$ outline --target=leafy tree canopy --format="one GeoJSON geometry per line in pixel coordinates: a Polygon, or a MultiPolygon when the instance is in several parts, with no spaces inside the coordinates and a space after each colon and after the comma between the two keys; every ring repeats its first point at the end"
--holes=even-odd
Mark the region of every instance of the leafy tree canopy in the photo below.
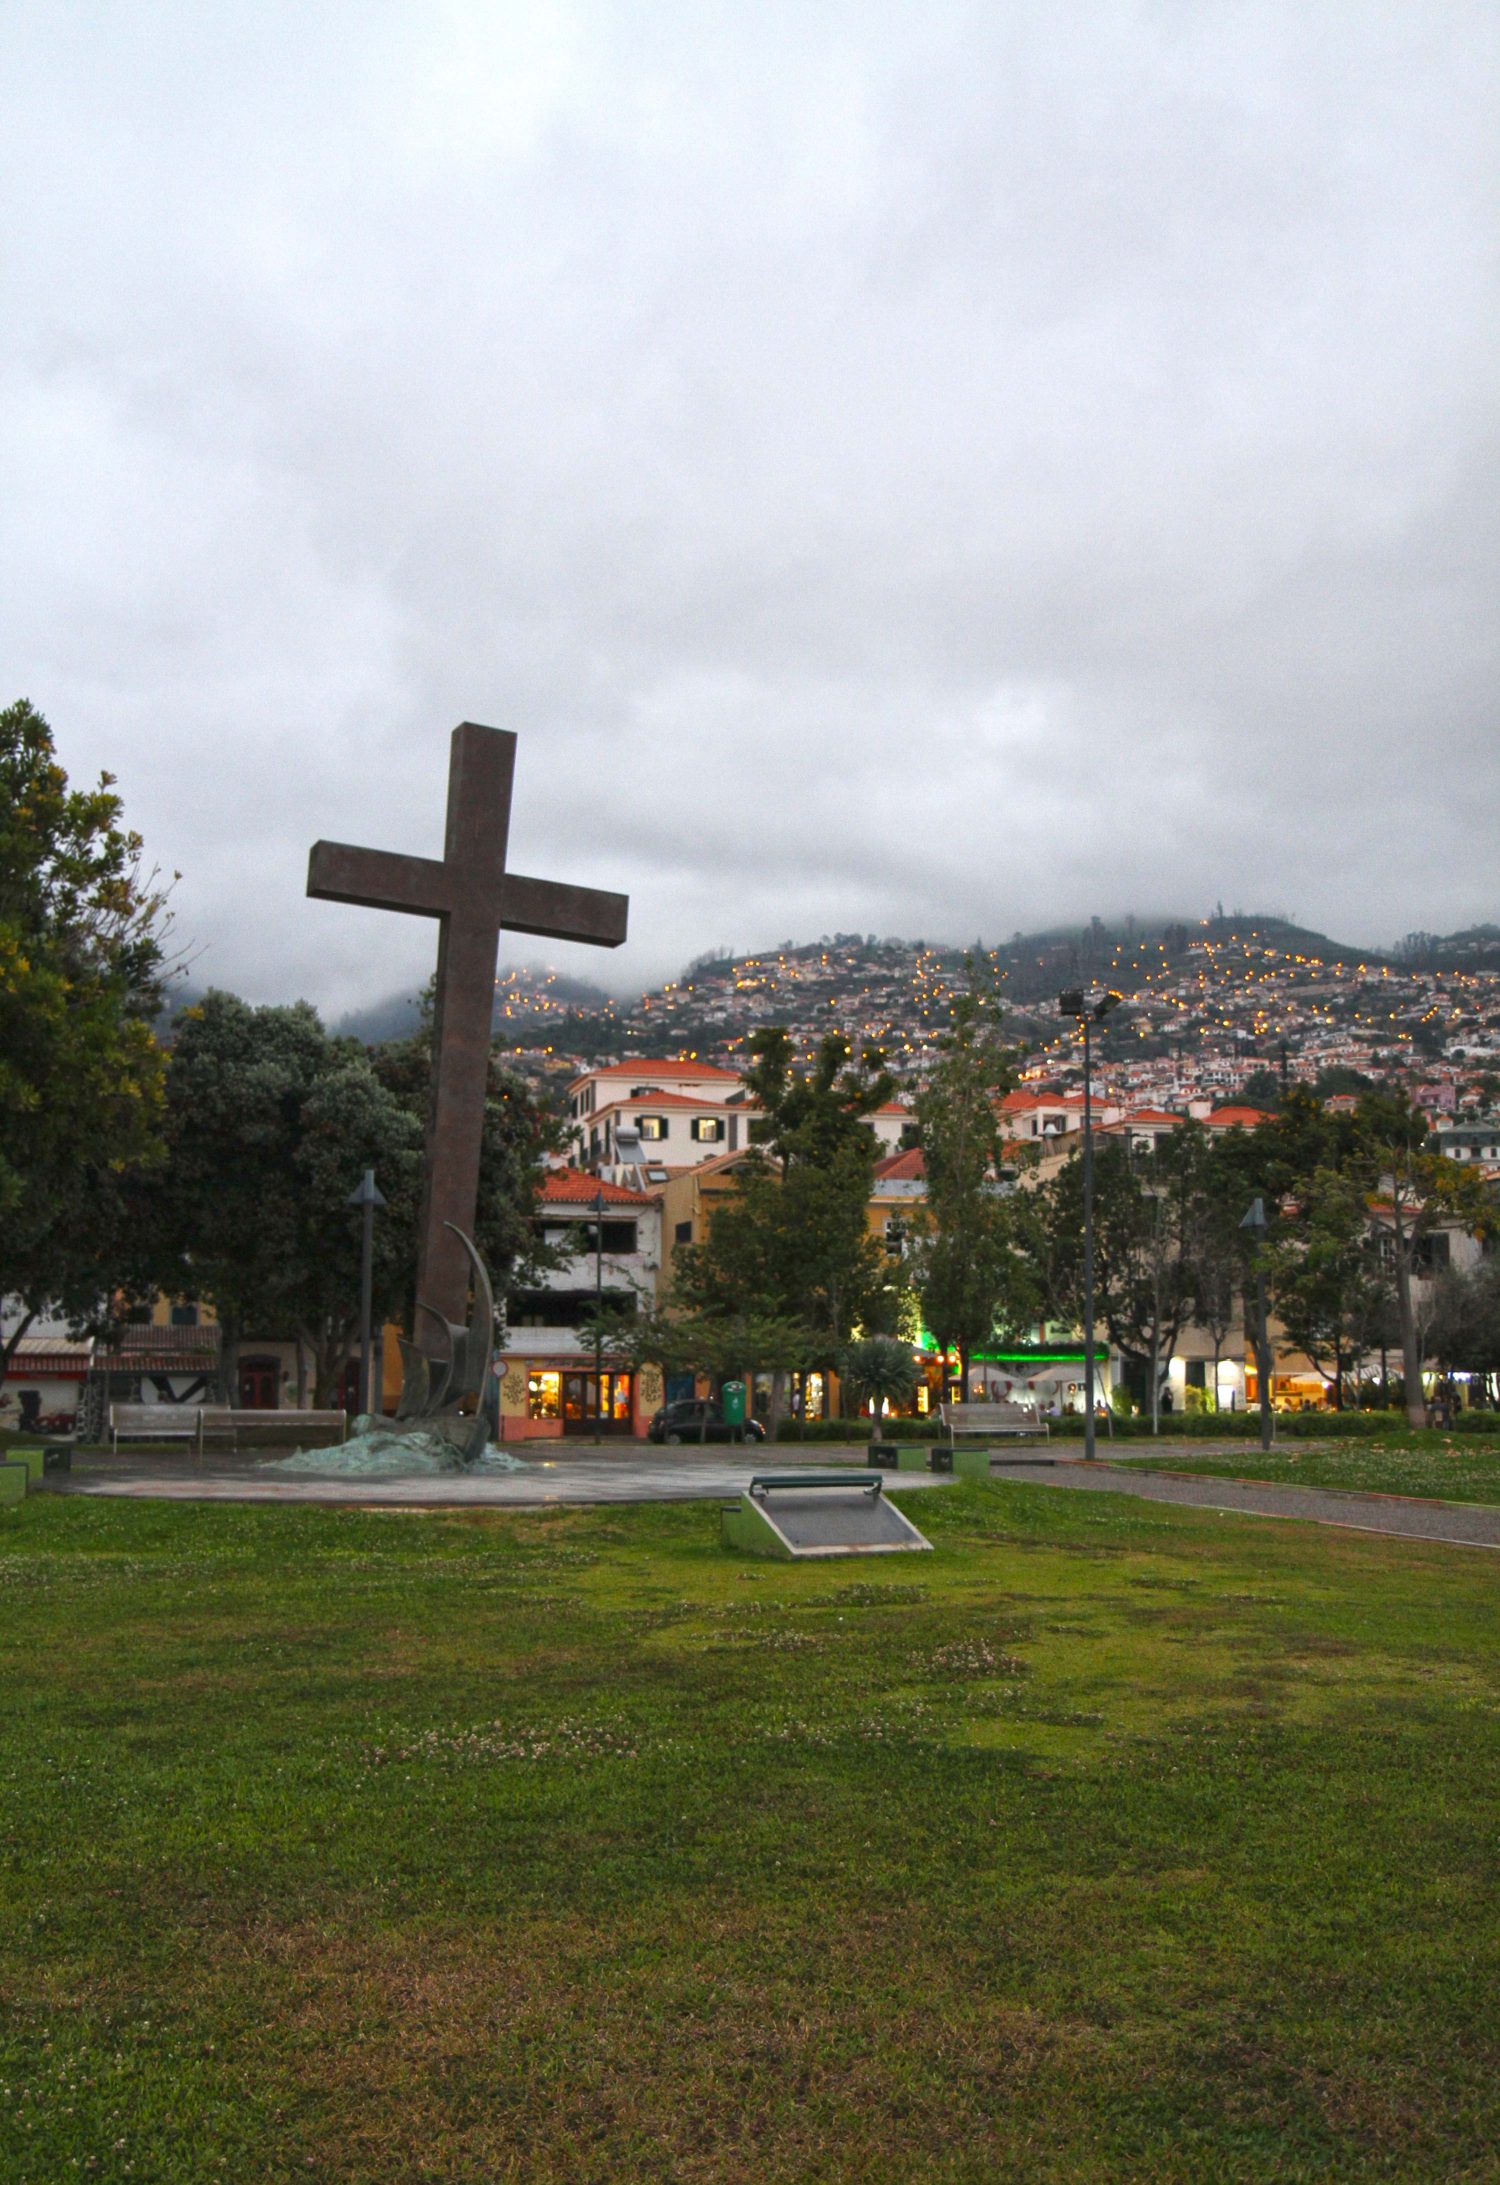
{"type": "Polygon", "coordinates": [[[962,1360],[961,1386],[967,1397],[969,1355],[999,1328],[1010,1333],[1036,1317],[1040,1302],[1029,1233],[1035,1207],[1004,1187],[1005,1155],[997,1103],[1016,1081],[1016,1057],[1003,1040],[999,1010],[970,958],[968,988],[953,1004],[949,1029],[939,1043],[939,1057],[916,1102],[927,1187],[925,1218],[917,1222],[912,1267],[927,1322],[941,1350],[956,1348],[962,1360]]]}
{"type": "Polygon", "coordinates": [[[164,1062],[150,1026],[162,998],[167,893],[143,867],[141,840],[122,825],[122,805],[107,774],[92,791],[70,788],[45,719],[21,700],[0,712],[0,1294],[21,1306],[4,1344],[6,1359],[38,1311],[62,1310],[81,1324],[100,1311],[122,1230],[121,1177],[159,1156],[164,1062]]]}
{"type": "MultiPolygon", "coordinates": [[[[375,1218],[374,1300],[376,1316],[411,1322],[430,1062],[430,1032],[373,1053],[356,1040],[329,1036],[309,1004],[256,1008],[227,993],[212,993],[179,1018],[168,1071],[165,1166],[143,1199],[137,1285],[211,1301],[225,1330],[225,1361],[232,1387],[234,1350],[242,1333],[299,1338],[314,1357],[315,1402],[330,1402],[338,1371],[357,1335],[361,1217],[346,1201],[369,1166],[388,1204],[375,1218]]],[[[521,1082],[494,1062],[486,1114],[477,1241],[499,1289],[546,1260],[533,1218],[540,1157],[552,1130],[521,1082]]]]}

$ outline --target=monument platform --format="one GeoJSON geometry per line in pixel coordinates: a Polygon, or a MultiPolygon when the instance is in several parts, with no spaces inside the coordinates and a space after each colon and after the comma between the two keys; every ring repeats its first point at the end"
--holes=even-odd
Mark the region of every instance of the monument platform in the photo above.
{"type": "MultiPolygon", "coordinates": [[[[179,1452],[75,1456],[72,1469],[51,1488],[64,1494],[152,1499],[411,1508],[535,1507],[718,1499],[743,1494],[753,1476],[767,1469],[764,1449],[708,1448],[700,1457],[685,1449],[551,1444],[543,1457],[532,1442],[519,1470],[408,1477],[303,1477],[280,1465],[270,1470],[252,1455],[211,1457],[201,1462],[179,1452]]],[[[819,1449],[805,1468],[823,1470],[843,1462],[862,1469],[864,1451],[842,1458],[819,1449]]],[[[941,1476],[901,1474],[899,1490],[943,1485],[941,1476]]],[[[788,1450],[778,1469],[803,1469],[801,1461],[788,1450]]]]}

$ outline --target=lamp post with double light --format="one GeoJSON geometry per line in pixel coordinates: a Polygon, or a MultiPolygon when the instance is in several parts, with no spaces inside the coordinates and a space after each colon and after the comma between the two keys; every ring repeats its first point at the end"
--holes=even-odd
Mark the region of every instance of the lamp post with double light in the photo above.
{"type": "Polygon", "coordinates": [[[1262,1197],[1257,1195],[1238,1226],[1250,1233],[1255,1265],[1257,1322],[1256,1344],[1258,1388],[1260,1411],[1260,1445],[1263,1451],[1271,1449],[1274,1417],[1271,1405],[1271,1368],[1264,1261],[1264,1247],[1267,1219],[1262,1197]]]}
{"type": "Polygon", "coordinates": [[[1093,1161],[1091,1063],[1091,1025],[1102,1020],[1123,998],[1117,991],[1069,989],[1058,996],[1059,1013],[1076,1019],[1082,1024],[1084,1056],[1083,1163],[1084,1260],[1084,1432],[1086,1461],[1094,1460],[1096,1449],[1094,1350],[1093,1161]]]}

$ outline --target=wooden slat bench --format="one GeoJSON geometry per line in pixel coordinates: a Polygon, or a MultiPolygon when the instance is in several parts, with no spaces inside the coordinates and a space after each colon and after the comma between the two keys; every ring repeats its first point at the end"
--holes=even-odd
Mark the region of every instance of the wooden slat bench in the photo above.
{"type": "Polygon", "coordinates": [[[314,1435],[339,1444],[347,1438],[347,1413],[342,1409],[244,1409],[221,1406],[207,1406],[202,1408],[200,1449],[214,1436],[237,1452],[243,1442],[254,1443],[300,1441],[314,1435]]]}
{"type": "Polygon", "coordinates": [[[120,1439],[141,1439],[154,1441],[189,1440],[201,1447],[201,1407],[187,1404],[123,1403],[109,1405],[108,1423],[111,1448],[116,1453],[120,1439]]]}

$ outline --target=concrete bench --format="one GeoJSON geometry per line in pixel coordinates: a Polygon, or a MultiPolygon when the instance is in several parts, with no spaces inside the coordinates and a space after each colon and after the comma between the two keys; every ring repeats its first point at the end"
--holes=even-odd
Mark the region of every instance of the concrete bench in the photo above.
{"type": "Polygon", "coordinates": [[[201,1407],[188,1405],[133,1403],[112,1403],[109,1408],[108,1421],[111,1450],[117,1452],[120,1439],[169,1440],[189,1440],[201,1447],[201,1407]]]}
{"type": "Polygon", "coordinates": [[[235,1452],[244,1443],[301,1441],[315,1434],[338,1444],[346,1440],[347,1414],[343,1409],[240,1409],[224,1406],[210,1406],[202,1408],[200,1448],[213,1436],[224,1442],[235,1452]]]}
{"type": "Polygon", "coordinates": [[[71,1470],[71,1447],[53,1443],[49,1446],[15,1446],[6,1451],[0,1462],[4,1467],[4,1477],[0,1481],[0,1502],[23,1500],[33,1485],[41,1483],[47,1475],[71,1470]]]}

